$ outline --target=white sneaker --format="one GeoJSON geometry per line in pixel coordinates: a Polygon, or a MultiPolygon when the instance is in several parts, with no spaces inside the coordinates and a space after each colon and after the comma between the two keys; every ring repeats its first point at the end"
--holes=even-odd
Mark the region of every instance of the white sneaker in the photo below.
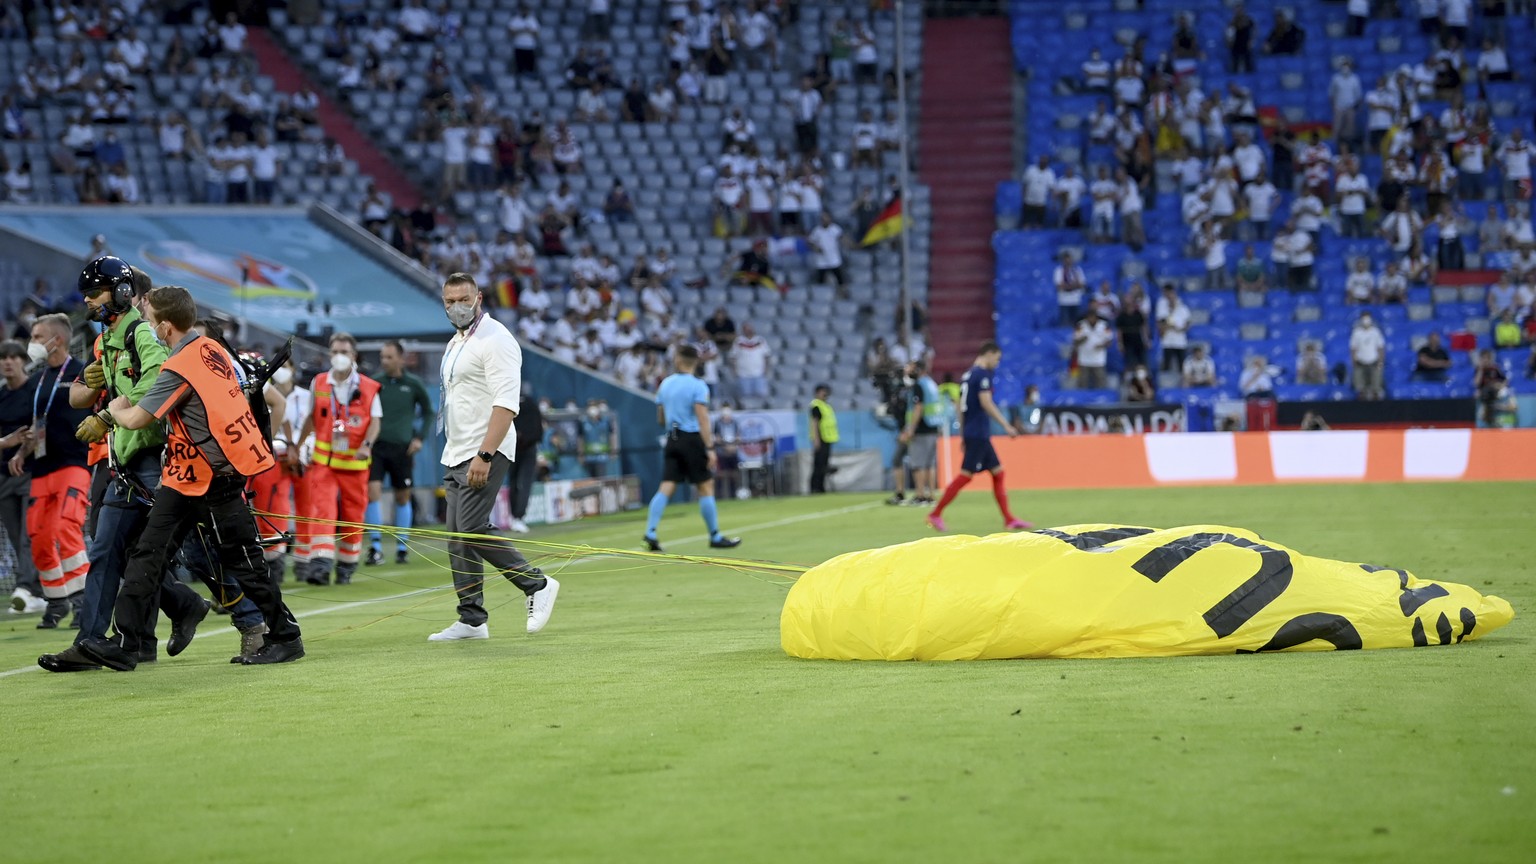
{"type": "Polygon", "coordinates": [[[469,625],[461,621],[457,621],[447,628],[428,637],[428,641],[440,642],[445,641],[480,640],[489,639],[488,624],[469,625]]]}
{"type": "Polygon", "coordinates": [[[551,577],[546,577],[546,586],[527,597],[528,611],[527,632],[531,634],[539,632],[547,623],[552,613],[561,583],[551,577]]]}
{"type": "Polygon", "coordinates": [[[513,518],[510,523],[509,528],[512,532],[522,534],[530,533],[530,528],[522,519],[513,518]]]}
{"type": "Polygon", "coordinates": [[[10,614],[39,614],[47,609],[47,599],[37,597],[24,588],[18,586],[14,589],[10,599],[10,614]]]}

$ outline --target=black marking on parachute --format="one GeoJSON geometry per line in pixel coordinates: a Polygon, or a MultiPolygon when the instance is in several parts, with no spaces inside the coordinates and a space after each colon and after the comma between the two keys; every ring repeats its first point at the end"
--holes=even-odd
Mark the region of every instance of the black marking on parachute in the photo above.
{"type": "Polygon", "coordinates": [[[1412,615],[1427,602],[1437,598],[1449,596],[1449,591],[1441,585],[1435,584],[1429,584],[1413,589],[1404,589],[1400,594],[1398,599],[1402,613],[1405,617],[1412,615]]]}
{"type": "Polygon", "coordinates": [[[1452,635],[1452,628],[1449,619],[1443,611],[1439,616],[1437,621],[1436,628],[1438,639],[1440,645],[1447,645],[1451,643],[1452,635]]]}
{"type": "Polygon", "coordinates": [[[1340,615],[1319,612],[1301,615],[1293,618],[1280,627],[1272,638],[1253,653],[1282,650],[1319,639],[1332,644],[1336,650],[1360,650],[1363,646],[1361,638],[1352,622],[1340,615]]]}
{"type": "Polygon", "coordinates": [[[1477,623],[1475,614],[1469,608],[1463,607],[1460,610],[1460,617],[1463,627],[1462,632],[1456,639],[1457,643],[1461,642],[1472,633],[1475,628],[1477,623]]]}
{"type": "Polygon", "coordinates": [[[1128,527],[1091,531],[1076,535],[1052,529],[1036,529],[1034,533],[1060,540],[1080,550],[1086,551],[1099,548],[1112,543],[1152,533],[1154,529],[1128,527]]]}
{"type": "Polygon", "coordinates": [[[1426,647],[1428,643],[1422,619],[1415,617],[1411,633],[1414,647],[1426,647]]]}

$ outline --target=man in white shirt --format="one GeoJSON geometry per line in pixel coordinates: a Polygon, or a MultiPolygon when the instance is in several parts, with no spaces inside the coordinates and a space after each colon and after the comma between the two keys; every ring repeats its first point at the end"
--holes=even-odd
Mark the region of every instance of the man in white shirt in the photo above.
{"type": "Polygon", "coordinates": [[[436,16],[422,5],[421,0],[407,0],[407,4],[400,11],[397,17],[397,26],[403,39],[407,42],[431,42],[435,37],[437,29],[436,16]]]}
{"type": "Polygon", "coordinates": [[[281,163],[280,153],[270,139],[270,135],[264,126],[257,129],[257,138],[254,146],[250,148],[251,172],[254,183],[254,201],[259,204],[272,204],[274,198],[278,173],[281,163]]]}
{"type": "Polygon", "coordinates": [[[1333,131],[1337,141],[1354,143],[1357,138],[1357,120],[1358,110],[1364,97],[1363,86],[1358,75],[1354,72],[1352,60],[1346,58],[1341,61],[1338,71],[1331,77],[1328,92],[1333,111],[1333,131]]]}
{"type": "Polygon", "coordinates": [[[1162,354],[1161,367],[1162,371],[1180,371],[1188,348],[1188,330],[1191,323],[1191,313],[1188,306],[1181,301],[1173,284],[1169,283],[1163,286],[1163,296],[1158,302],[1155,315],[1161,339],[1162,354]]]}
{"type": "Polygon", "coordinates": [[[1279,193],[1274,184],[1269,181],[1266,173],[1262,169],[1254,180],[1243,187],[1243,195],[1247,203],[1248,223],[1253,239],[1265,240],[1269,239],[1274,209],[1279,193]]]}
{"type": "Polygon", "coordinates": [[[471,130],[462,117],[454,116],[447,120],[440,134],[440,140],[442,147],[442,196],[450,197],[467,182],[468,145],[471,130]]]}
{"type": "Polygon", "coordinates": [[[772,18],[764,11],[762,0],[751,0],[747,11],[738,18],[739,47],[747,69],[762,69],[765,65],[774,69],[778,68],[778,46],[776,29],[772,18]]]}
{"type": "Polygon", "coordinates": [[[1389,85],[1386,76],[1378,76],[1376,87],[1364,96],[1367,113],[1368,146],[1371,152],[1379,152],[1384,137],[1393,124],[1399,107],[1399,97],[1389,85]]]}
{"type": "Polygon", "coordinates": [[[250,199],[249,188],[250,170],[253,157],[243,132],[237,131],[231,135],[230,143],[225,152],[226,167],[227,203],[240,204],[248,203],[250,199]]]}
{"type": "Polygon", "coordinates": [[[521,3],[512,17],[508,20],[507,29],[511,38],[514,53],[513,72],[520,76],[532,76],[537,74],[539,39],[541,26],[538,18],[530,10],[526,3],[521,3]]]}
{"type": "Polygon", "coordinates": [[[1053,188],[1053,194],[1056,199],[1062,226],[1068,228],[1080,228],[1082,224],[1080,204],[1088,188],[1083,178],[1077,175],[1074,166],[1069,164],[1065,167],[1063,176],[1058,179],[1053,188]]]}
{"type": "Polygon", "coordinates": [[[1251,133],[1244,130],[1235,133],[1236,144],[1233,148],[1231,156],[1237,171],[1239,181],[1246,186],[1256,181],[1265,172],[1266,160],[1264,152],[1254,141],[1251,133]]]}
{"type": "Polygon", "coordinates": [[[515,182],[500,189],[497,193],[497,205],[498,221],[501,229],[516,237],[526,237],[536,221],[536,214],[523,195],[521,182],[515,182]]]}
{"type": "Polygon", "coordinates": [[[1134,251],[1139,252],[1147,242],[1142,221],[1144,202],[1139,185],[1124,168],[1117,168],[1117,201],[1120,209],[1121,229],[1121,239],[1134,251]]]}
{"type": "Polygon", "coordinates": [[[1107,386],[1106,364],[1108,346],[1114,339],[1113,333],[1105,322],[1100,319],[1094,307],[1090,305],[1083,319],[1079,321],[1074,332],[1073,341],[1078,368],[1077,386],[1082,389],[1101,389],[1107,386]]]}
{"type": "Polygon", "coordinates": [[[1341,232],[1343,236],[1353,238],[1365,238],[1366,232],[1365,215],[1373,196],[1370,182],[1359,170],[1358,160],[1351,157],[1346,163],[1335,184],[1335,190],[1341,224],[1341,232]]]}
{"type": "Polygon", "coordinates": [[[1037,164],[1027,167],[1023,174],[1021,183],[1023,204],[1021,218],[1021,227],[1044,227],[1047,208],[1057,178],[1050,166],[1049,157],[1041,155],[1037,164]]]}
{"type": "Polygon", "coordinates": [[[1216,372],[1213,361],[1207,356],[1203,345],[1195,345],[1191,351],[1190,356],[1182,363],[1182,387],[1212,387],[1217,385],[1216,372]]]}
{"type": "Polygon", "coordinates": [[[822,212],[819,226],[811,231],[807,239],[811,248],[813,266],[816,270],[816,284],[824,284],[829,277],[836,283],[840,295],[845,292],[846,278],[843,267],[843,248],[845,244],[844,233],[840,226],[833,221],[830,213],[822,212]]]}
{"type": "Polygon", "coordinates": [[[794,130],[799,154],[805,155],[816,151],[818,139],[818,123],[823,101],[819,91],[815,90],[813,80],[808,76],[802,76],[800,90],[790,99],[793,112],[794,130]]]}
{"type": "Polygon", "coordinates": [[[1506,200],[1526,200],[1530,197],[1532,147],[1525,138],[1520,127],[1516,126],[1497,151],[1502,166],[1506,189],[1504,196],[1506,200]]]}
{"type": "Polygon", "coordinates": [[[1353,366],[1352,371],[1352,382],[1358,398],[1369,401],[1384,399],[1383,369],[1386,344],[1383,334],[1375,327],[1372,315],[1368,312],[1361,315],[1351,333],[1349,344],[1353,366]]]}
{"type": "Polygon", "coordinates": [[[1301,227],[1299,220],[1294,220],[1296,226],[1288,241],[1289,265],[1289,286],[1292,291],[1308,291],[1313,289],[1313,274],[1316,251],[1315,235],[1301,227]]]}
{"type": "Polygon", "coordinates": [[[458,600],[458,621],[428,638],[435,642],[487,639],[488,614],[483,604],[484,562],[488,562],[527,596],[527,633],[538,633],[548,621],[561,585],[531,564],[513,545],[497,537],[489,517],[516,451],[516,434],[512,425],[519,407],[522,372],[521,347],[502,323],[484,314],[480,290],[468,275],[456,272],[448,277],[441,291],[445,310],[456,331],[442,358],[442,429],[446,438],[441,460],[446,469],[444,483],[447,500],[448,551],[458,600]],[[480,541],[460,539],[463,534],[484,535],[480,541]]]}
{"type": "Polygon", "coordinates": [[[715,211],[717,222],[717,230],[723,230],[725,236],[735,236],[742,232],[743,225],[742,208],[745,190],[741,182],[735,175],[730,165],[724,165],[715,183],[714,194],[715,211]]]}
{"type": "Polygon", "coordinates": [[[1099,165],[1098,175],[1090,188],[1092,199],[1089,242],[1109,243],[1114,241],[1116,214],[1119,192],[1119,187],[1110,177],[1107,166],[1099,165]]]}
{"type": "Polygon", "coordinates": [[[1059,264],[1054,268],[1052,276],[1058,307],[1058,326],[1073,326],[1077,320],[1086,290],[1086,277],[1083,269],[1074,262],[1071,252],[1064,250],[1059,254],[1059,264]]]}
{"type": "Polygon", "coordinates": [[[768,397],[767,377],[772,351],[767,342],[757,334],[752,322],[744,322],[739,333],[733,342],[729,357],[734,365],[737,387],[737,395],[741,398],[764,399],[768,397]]]}

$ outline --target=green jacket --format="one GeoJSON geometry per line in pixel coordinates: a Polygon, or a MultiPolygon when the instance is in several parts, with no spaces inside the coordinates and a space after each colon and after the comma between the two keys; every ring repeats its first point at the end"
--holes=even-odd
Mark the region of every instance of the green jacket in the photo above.
{"type": "Polygon", "coordinates": [[[381,373],[376,379],[380,385],[379,395],[382,417],[378,441],[406,445],[415,437],[426,442],[434,432],[434,413],[431,397],[422,379],[407,371],[396,379],[381,373]]]}
{"type": "MultiPolygon", "coordinates": [[[[96,339],[95,352],[102,360],[107,377],[107,401],[124,394],[135,405],[149,391],[167,356],[167,349],[157,340],[147,320],[135,328],[135,323],[144,320],[136,310],[130,308],[96,339]],[[135,349],[130,352],[127,342],[131,335],[135,349]],[[133,368],[136,354],[139,369],[133,368]]],[[[125,464],[143,449],[161,446],[166,438],[161,424],[153,423],[139,430],[113,428],[109,438],[118,464],[125,464]]]]}

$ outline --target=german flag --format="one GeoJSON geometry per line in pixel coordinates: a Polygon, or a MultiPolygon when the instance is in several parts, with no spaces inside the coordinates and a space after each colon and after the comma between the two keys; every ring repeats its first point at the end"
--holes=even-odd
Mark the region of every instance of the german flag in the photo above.
{"type": "Polygon", "coordinates": [[[502,276],[496,279],[494,283],[494,301],[499,308],[512,309],[517,308],[517,290],[516,283],[510,278],[502,276]]]}
{"type": "Polygon", "coordinates": [[[906,223],[900,196],[896,196],[889,202],[869,228],[861,241],[861,246],[870,246],[896,236],[903,231],[906,223]]]}

